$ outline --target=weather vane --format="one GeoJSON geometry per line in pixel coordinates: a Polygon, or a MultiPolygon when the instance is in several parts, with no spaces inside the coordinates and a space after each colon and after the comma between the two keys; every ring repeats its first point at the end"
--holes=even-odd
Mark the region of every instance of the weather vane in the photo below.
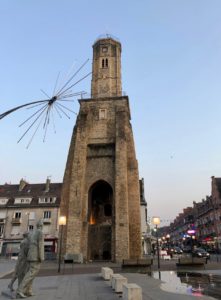
{"type": "Polygon", "coordinates": [[[19,125],[19,127],[29,124],[29,125],[18,141],[18,143],[29,133],[31,129],[35,129],[27,145],[27,149],[28,148],[41,125],[43,125],[44,134],[43,138],[43,142],[45,142],[47,133],[48,126],[52,119],[54,131],[56,134],[54,119],[54,111],[61,119],[63,115],[69,119],[70,119],[69,113],[78,114],[72,110],[68,107],[66,105],[71,102],[75,101],[72,97],[82,96],[87,93],[83,91],[77,92],[73,92],[72,90],[76,85],[87,77],[92,73],[90,72],[88,73],[75,82],[74,79],[77,75],[87,63],[90,59],[87,59],[64,84],[61,88],[57,89],[57,85],[60,73],[58,75],[55,85],[52,97],[48,96],[41,88],[41,91],[46,95],[47,99],[26,103],[19,106],[13,108],[1,114],[0,115],[0,120],[14,112],[21,109],[25,107],[28,109],[35,109],[35,112],[19,125]]]}

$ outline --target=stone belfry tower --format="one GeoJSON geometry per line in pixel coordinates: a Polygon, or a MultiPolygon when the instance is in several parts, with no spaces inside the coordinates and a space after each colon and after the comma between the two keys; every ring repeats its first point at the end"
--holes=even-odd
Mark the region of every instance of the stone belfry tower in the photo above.
{"type": "Polygon", "coordinates": [[[67,216],[67,223],[65,227],[63,253],[82,254],[85,260],[110,260],[118,262],[127,258],[139,258],[141,254],[141,235],[140,200],[138,166],[136,158],[132,130],[130,122],[130,115],[129,100],[127,96],[122,96],[121,75],[121,44],[113,38],[107,37],[96,41],[93,46],[93,66],[91,90],[92,98],[79,100],[80,108],[76,123],[73,132],[64,176],[61,205],[61,214],[67,216]]]}

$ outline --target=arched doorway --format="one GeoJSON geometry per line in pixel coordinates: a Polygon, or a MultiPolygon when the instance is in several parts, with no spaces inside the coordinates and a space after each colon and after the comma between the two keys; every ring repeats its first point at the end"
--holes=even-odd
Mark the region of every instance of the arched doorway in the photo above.
{"type": "Polygon", "coordinates": [[[111,260],[112,228],[113,202],[113,191],[111,186],[105,181],[99,180],[90,188],[88,196],[88,260],[111,260]]]}

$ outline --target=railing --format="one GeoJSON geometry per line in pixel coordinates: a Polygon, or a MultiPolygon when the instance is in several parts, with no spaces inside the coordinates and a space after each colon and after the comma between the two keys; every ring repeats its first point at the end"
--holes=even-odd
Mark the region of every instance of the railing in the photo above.
{"type": "Polygon", "coordinates": [[[51,218],[44,218],[43,221],[44,224],[51,224],[51,218]]]}
{"type": "Polygon", "coordinates": [[[12,218],[12,223],[17,224],[21,224],[21,218],[12,218]]]}

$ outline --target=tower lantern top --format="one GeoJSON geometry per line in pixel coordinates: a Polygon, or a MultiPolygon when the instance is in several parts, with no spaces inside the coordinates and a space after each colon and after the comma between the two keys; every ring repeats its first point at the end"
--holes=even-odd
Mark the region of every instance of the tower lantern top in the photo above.
{"type": "Polygon", "coordinates": [[[110,34],[101,34],[103,35],[99,35],[96,40],[95,39],[94,45],[101,40],[111,40],[120,44],[121,44],[119,39],[116,37],[110,34]]]}
{"type": "Polygon", "coordinates": [[[105,35],[107,36],[102,36],[97,39],[93,45],[93,64],[92,79],[91,90],[92,98],[98,98],[113,97],[122,96],[121,75],[121,43],[110,35],[105,35]]]}

